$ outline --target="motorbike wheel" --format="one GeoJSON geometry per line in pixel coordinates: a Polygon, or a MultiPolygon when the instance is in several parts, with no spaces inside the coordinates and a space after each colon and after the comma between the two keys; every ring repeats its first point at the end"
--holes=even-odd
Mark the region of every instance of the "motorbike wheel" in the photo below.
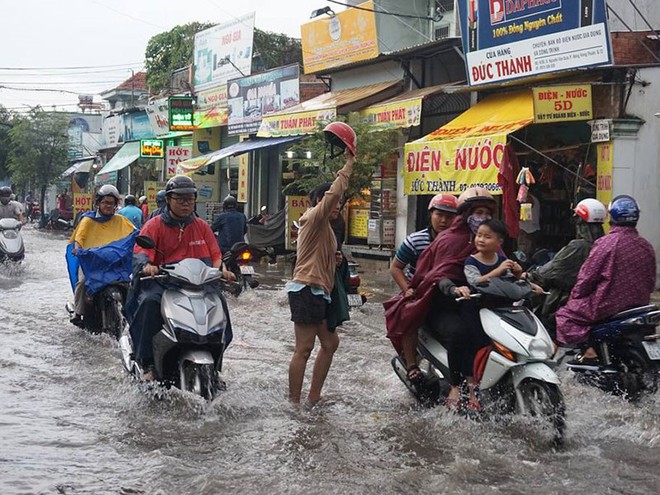
{"type": "Polygon", "coordinates": [[[182,365],[180,372],[180,388],[185,391],[189,392],[202,397],[207,400],[213,400],[216,390],[215,382],[213,378],[214,372],[212,365],[200,365],[186,360],[182,365]]]}
{"type": "Polygon", "coordinates": [[[533,379],[527,379],[520,385],[519,390],[522,397],[523,409],[518,411],[519,413],[541,418],[547,419],[554,430],[554,443],[561,444],[563,440],[565,427],[565,405],[562,394],[556,385],[533,379]]]}
{"type": "Polygon", "coordinates": [[[620,361],[620,366],[625,370],[621,374],[620,386],[621,390],[630,401],[638,400],[641,396],[643,392],[652,393],[656,392],[658,388],[658,373],[653,362],[646,358],[644,354],[635,348],[628,348],[618,358],[620,361]]]}
{"type": "Polygon", "coordinates": [[[118,340],[119,340],[122,330],[126,324],[122,311],[121,303],[117,301],[110,301],[106,309],[106,323],[107,327],[103,330],[118,340]]]}

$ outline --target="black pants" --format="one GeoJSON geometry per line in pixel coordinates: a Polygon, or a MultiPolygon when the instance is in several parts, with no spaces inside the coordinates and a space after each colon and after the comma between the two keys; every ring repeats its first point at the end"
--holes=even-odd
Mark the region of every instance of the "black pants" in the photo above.
{"type": "Polygon", "coordinates": [[[489,342],[484,332],[479,319],[478,306],[473,302],[456,303],[445,299],[432,310],[427,320],[427,324],[447,351],[450,374],[447,378],[451,386],[459,386],[465,377],[473,377],[474,356],[478,350],[489,342]]]}

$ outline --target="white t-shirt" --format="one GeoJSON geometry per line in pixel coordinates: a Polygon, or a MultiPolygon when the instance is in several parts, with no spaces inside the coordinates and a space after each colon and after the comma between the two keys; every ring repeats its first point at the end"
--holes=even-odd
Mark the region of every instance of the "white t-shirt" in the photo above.
{"type": "Polygon", "coordinates": [[[18,219],[18,216],[23,213],[23,209],[20,203],[16,201],[10,201],[5,205],[0,202],[0,218],[11,218],[18,219]]]}

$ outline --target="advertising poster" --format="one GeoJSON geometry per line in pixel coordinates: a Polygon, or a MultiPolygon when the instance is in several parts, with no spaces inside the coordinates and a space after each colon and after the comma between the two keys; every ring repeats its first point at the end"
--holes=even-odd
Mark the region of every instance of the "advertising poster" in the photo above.
{"type": "Polygon", "coordinates": [[[349,236],[351,237],[367,239],[369,228],[369,208],[357,208],[351,207],[349,211],[349,236]]]}
{"type": "Polygon", "coordinates": [[[85,193],[73,192],[73,218],[77,218],[77,214],[91,211],[93,208],[93,193],[85,193]]]}
{"type": "Polygon", "coordinates": [[[379,55],[379,50],[373,1],[368,1],[358,5],[364,9],[353,8],[337,12],[334,16],[317,18],[301,26],[302,45],[304,69],[305,73],[313,73],[330,68],[340,66],[359,61],[372,59],[379,55]]]}
{"type": "Polygon", "coordinates": [[[607,23],[606,0],[544,0],[540,1],[512,0],[458,0],[462,40],[465,54],[469,85],[479,85],[571,69],[608,65],[612,63],[611,47],[607,23]]]}
{"type": "Polygon", "coordinates": [[[238,158],[239,165],[238,166],[238,179],[237,198],[237,202],[246,203],[248,200],[248,193],[249,189],[248,178],[249,156],[247,153],[242,153],[238,158]]]}
{"type": "Polygon", "coordinates": [[[193,121],[196,128],[200,128],[217,127],[227,125],[228,121],[227,94],[227,85],[223,84],[217,87],[199,92],[197,95],[197,105],[194,114],[193,121]]]}
{"type": "Polygon", "coordinates": [[[194,62],[194,69],[193,84],[196,91],[212,88],[226,83],[228,79],[250,74],[253,50],[253,38],[255,18],[255,12],[215,26],[195,34],[193,58],[194,62]]]}
{"type": "Polygon", "coordinates": [[[128,114],[124,114],[124,141],[132,141],[136,140],[147,139],[154,136],[154,131],[152,130],[149,118],[145,111],[128,114]]]}
{"type": "Polygon", "coordinates": [[[308,196],[300,196],[286,196],[285,219],[286,224],[285,235],[285,244],[287,250],[296,250],[297,248],[296,244],[298,232],[293,223],[297,222],[307,209],[312,207],[308,196]]]}
{"type": "Polygon", "coordinates": [[[168,113],[169,109],[168,102],[168,98],[160,98],[149,102],[145,109],[146,113],[155,136],[160,136],[168,134],[170,133],[169,126],[168,113]]]}
{"type": "Polygon", "coordinates": [[[291,114],[280,114],[264,117],[258,132],[258,137],[282,137],[298,135],[312,134],[316,132],[319,123],[332,121],[336,119],[336,108],[332,108],[291,114]]]}
{"type": "Polygon", "coordinates": [[[166,152],[166,164],[165,177],[168,179],[177,174],[177,164],[181,162],[192,158],[192,146],[168,146],[166,152]]]}
{"type": "Polygon", "coordinates": [[[554,86],[533,88],[535,123],[543,123],[573,121],[588,120],[593,119],[592,104],[592,93],[590,85],[565,85],[563,86],[554,86]]]}
{"type": "Polygon", "coordinates": [[[415,98],[413,99],[403,100],[381,105],[374,105],[359,112],[365,122],[370,124],[373,130],[377,131],[398,128],[405,128],[419,125],[421,120],[422,106],[423,98],[415,98]]]}
{"type": "Polygon", "coordinates": [[[105,148],[112,148],[124,143],[124,134],[125,130],[124,121],[124,114],[111,116],[104,119],[103,124],[102,131],[105,143],[105,148]]]}
{"type": "Polygon", "coordinates": [[[248,77],[228,81],[227,85],[228,126],[228,135],[257,133],[263,116],[284,110],[300,103],[299,78],[299,66],[296,64],[279,68],[248,77]]]}
{"type": "Polygon", "coordinates": [[[218,202],[219,192],[218,179],[216,175],[204,175],[196,174],[193,178],[198,190],[197,203],[208,202],[218,202]]]}
{"type": "Polygon", "coordinates": [[[165,189],[166,182],[154,181],[144,181],[144,193],[147,197],[148,210],[149,214],[157,209],[156,196],[159,190],[165,189]]]}

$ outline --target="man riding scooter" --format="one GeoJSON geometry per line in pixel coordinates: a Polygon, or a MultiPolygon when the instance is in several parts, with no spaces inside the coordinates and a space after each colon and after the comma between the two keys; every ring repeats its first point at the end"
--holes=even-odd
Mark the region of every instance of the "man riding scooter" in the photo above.
{"type": "Polygon", "coordinates": [[[83,327],[83,320],[89,312],[88,303],[89,299],[85,282],[85,277],[82,273],[78,273],[78,263],[76,256],[79,249],[87,249],[106,245],[125,238],[133,233],[135,229],[132,223],[126,218],[120,215],[115,215],[121,197],[116,187],[112,185],[107,184],[100,187],[96,194],[95,201],[96,210],[83,215],[72,235],[67,250],[67,260],[70,278],[74,287],[74,311],[70,320],[76,326],[83,327]]]}
{"type": "Polygon", "coordinates": [[[11,199],[12,195],[12,190],[9,186],[0,187],[0,219],[5,218],[10,218],[15,219],[23,223],[25,223],[22,206],[19,202],[11,199]]]}

